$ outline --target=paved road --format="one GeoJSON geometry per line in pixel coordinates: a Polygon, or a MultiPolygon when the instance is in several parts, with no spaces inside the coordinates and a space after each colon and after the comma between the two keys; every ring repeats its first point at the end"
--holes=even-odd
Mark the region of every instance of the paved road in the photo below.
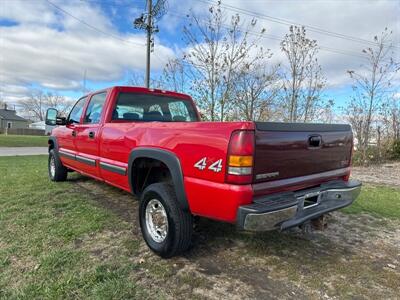
{"type": "Polygon", "coordinates": [[[48,148],[46,147],[0,147],[0,156],[17,156],[36,155],[40,155],[44,154],[44,155],[48,154],[48,148]]]}

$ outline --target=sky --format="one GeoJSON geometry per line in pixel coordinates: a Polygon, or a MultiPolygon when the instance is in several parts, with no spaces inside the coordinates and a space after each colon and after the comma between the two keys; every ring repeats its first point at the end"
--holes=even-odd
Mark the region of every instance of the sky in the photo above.
{"type": "MultiPolygon", "coordinates": [[[[145,10],[146,0],[0,0],[0,99],[18,107],[18,102],[26,97],[36,88],[60,94],[75,100],[84,93],[84,77],[87,90],[94,90],[114,85],[125,85],[133,73],[143,73],[145,69],[145,50],[146,41],[144,32],[133,28],[132,21],[145,10]]],[[[239,11],[244,22],[249,22],[253,17],[257,18],[256,30],[266,29],[265,37],[260,40],[263,46],[270,49],[273,54],[272,63],[285,63],[285,58],[279,49],[279,41],[288,31],[289,24],[302,24],[308,28],[307,34],[311,39],[316,39],[320,48],[318,57],[328,84],[325,91],[325,97],[334,100],[336,108],[345,104],[352,92],[351,87],[352,81],[346,73],[347,70],[359,70],[366,61],[361,51],[369,46],[374,36],[380,34],[386,27],[393,31],[394,58],[400,62],[400,0],[227,0],[221,1],[228,16],[239,11]]],[[[154,52],[151,57],[151,70],[154,75],[160,73],[168,59],[181,56],[186,46],[182,38],[182,27],[186,20],[186,15],[191,12],[202,18],[206,17],[211,0],[167,0],[168,6],[166,14],[158,20],[157,24],[160,30],[156,35],[154,52]]]]}

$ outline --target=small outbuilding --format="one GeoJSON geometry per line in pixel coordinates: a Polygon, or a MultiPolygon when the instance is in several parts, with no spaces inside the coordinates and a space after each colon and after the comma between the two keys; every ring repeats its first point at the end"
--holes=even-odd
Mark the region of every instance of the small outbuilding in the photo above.
{"type": "Polygon", "coordinates": [[[5,108],[0,109],[0,130],[11,129],[28,128],[29,121],[26,119],[17,115],[15,110],[10,109],[9,110],[5,104],[5,108]]]}

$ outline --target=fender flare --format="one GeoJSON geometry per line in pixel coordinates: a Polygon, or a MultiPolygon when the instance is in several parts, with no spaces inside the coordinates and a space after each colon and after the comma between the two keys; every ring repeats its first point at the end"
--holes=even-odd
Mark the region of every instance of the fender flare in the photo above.
{"type": "Polygon", "coordinates": [[[48,141],[48,152],[50,152],[50,142],[51,140],[54,146],[54,150],[57,152],[58,155],[58,143],[56,137],[52,136],[49,136],[48,141]]]}
{"type": "Polygon", "coordinates": [[[62,164],[61,158],[59,152],[59,148],[57,140],[58,139],[54,136],[49,136],[48,139],[48,152],[49,154],[52,148],[54,150],[54,154],[57,160],[62,164]],[[50,142],[54,143],[53,144],[53,148],[50,147],[50,142]]]}
{"type": "Polygon", "coordinates": [[[158,160],[164,163],[170,170],[178,202],[181,208],[185,210],[189,210],[189,207],[184,186],[183,175],[180,162],[176,155],[173,152],[166,150],[154,148],[142,147],[141,148],[132,150],[129,157],[128,166],[128,179],[130,187],[132,194],[134,194],[133,179],[132,177],[134,161],[139,158],[149,158],[158,160]]]}

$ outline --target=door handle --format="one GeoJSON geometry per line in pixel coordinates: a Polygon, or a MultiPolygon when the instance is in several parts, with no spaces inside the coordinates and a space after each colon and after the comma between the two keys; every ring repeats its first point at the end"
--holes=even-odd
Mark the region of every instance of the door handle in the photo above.
{"type": "Polygon", "coordinates": [[[308,144],[309,142],[309,147],[314,147],[316,148],[321,147],[322,140],[321,136],[317,135],[309,137],[308,144]]]}
{"type": "Polygon", "coordinates": [[[73,137],[77,136],[76,135],[76,131],[74,129],[71,134],[72,134],[73,137]]]}
{"type": "Polygon", "coordinates": [[[95,132],[91,131],[91,133],[90,131],[88,135],[89,137],[90,138],[94,138],[95,136],[95,132]]]}

